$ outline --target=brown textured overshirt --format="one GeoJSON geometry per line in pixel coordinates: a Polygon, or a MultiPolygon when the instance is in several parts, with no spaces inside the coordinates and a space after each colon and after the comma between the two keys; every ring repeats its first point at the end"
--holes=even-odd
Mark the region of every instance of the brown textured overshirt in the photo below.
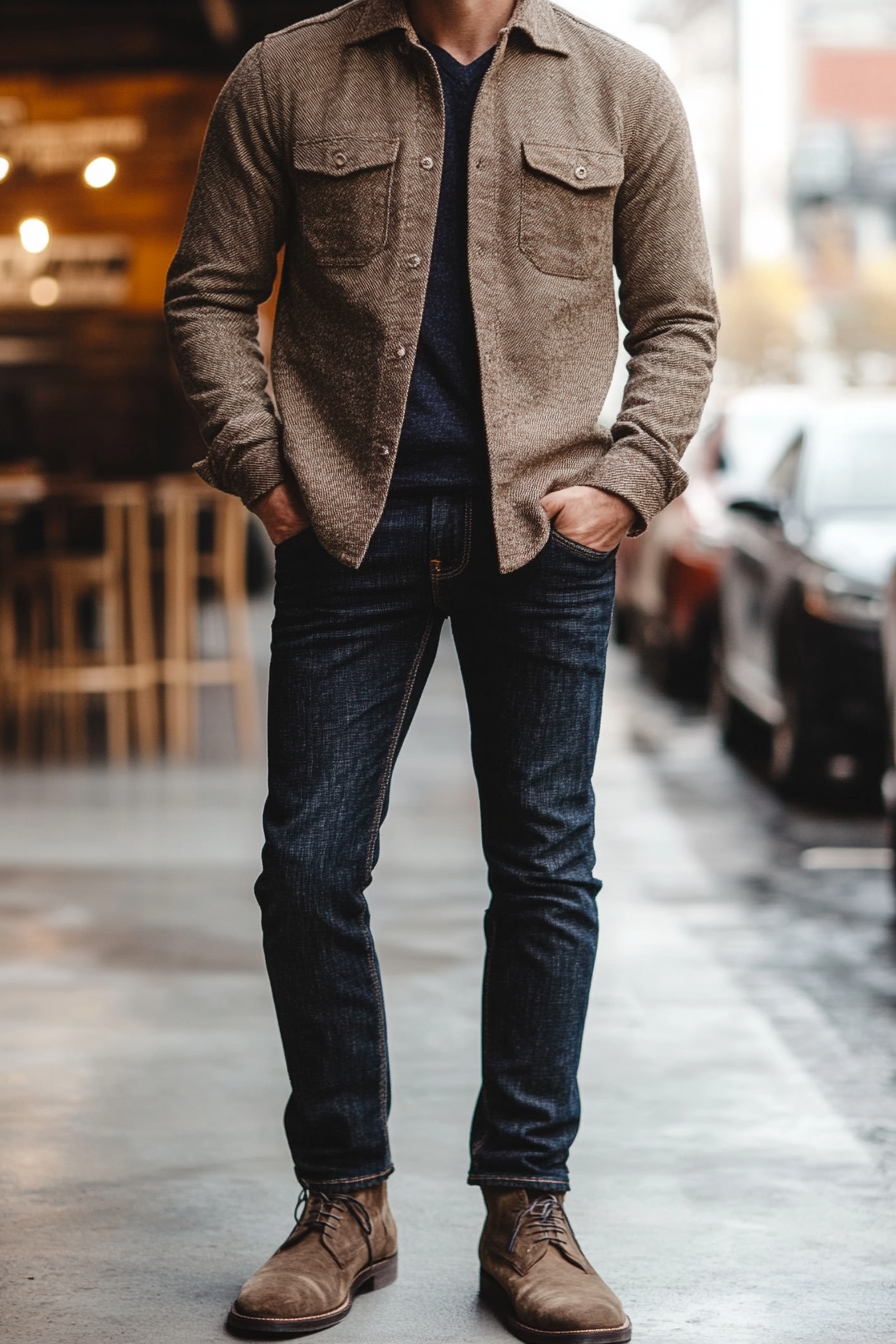
{"type": "MultiPolygon", "coordinates": [[[[247,55],[223,89],[211,120],[183,236],[169,275],[166,310],[175,356],[209,451],[197,468],[205,480],[251,503],[293,473],[321,543],[343,563],[359,566],[384,507],[400,435],[421,323],[437,214],[444,136],[444,112],[438,68],[413,31],[402,0],[358,0],[269,37],[247,55]],[[275,412],[257,339],[257,306],[271,295],[280,248],[286,248],[271,356],[275,412]]],[[[696,428],[712,377],[717,315],[689,134],[681,105],[669,81],[649,57],[542,0],[520,0],[482,85],[473,117],[469,161],[469,269],[480,366],[495,528],[502,572],[533,559],[548,537],[550,522],[537,501],[550,490],[581,483],[613,491],[635,506],[637,531],[686,486],[678,460],[696,428]],[[619,349],[614,265],[630,363],[624,404],[611,432],[598,423],[619,349]]]]}

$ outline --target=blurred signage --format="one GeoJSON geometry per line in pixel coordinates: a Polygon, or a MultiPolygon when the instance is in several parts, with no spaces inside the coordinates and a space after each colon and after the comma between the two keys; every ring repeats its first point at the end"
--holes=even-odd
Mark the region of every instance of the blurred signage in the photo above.
{"type": "Polygon", "coordinates": [[[896,117],[896,46],[888,49],[850,49],[842,50],[818,48],[809,51],[807,61],[807,110],[816,117],[836,118],[850,121],[873,120],[893,121],[896,117]]]}
{"type": "Polygon", "coordinates": [[[51,363],[58,359],[60,353],[58,345],[54,342],[25,337],[0,336],[0,366],[10,366],[44,364],[51,363]]]}
{"type": "Polygon", "coordinates": [[[53,235],[46,250],[34,256],[24,250],[18,237],[0,237],[0,307],[108,307],[123,304],[128,295],[132,243],[125,237],[96,235],[88,236],[53,235]]]}
{"type": "MultiPolygon", "coordinates": [[[[38,175],[80,171],[88,161],[100,154],[113,151],[126,152],[138,149],[146,140],[146,125],[142,118],[133,116],[109,116],[74,119],[70,121],[18,121],[6,125],[0,116],[0,152],[10,158],[14,165],[23,167],[38,175]]],[[[2,100],[9,104],[14,100],[2,100]]]]}

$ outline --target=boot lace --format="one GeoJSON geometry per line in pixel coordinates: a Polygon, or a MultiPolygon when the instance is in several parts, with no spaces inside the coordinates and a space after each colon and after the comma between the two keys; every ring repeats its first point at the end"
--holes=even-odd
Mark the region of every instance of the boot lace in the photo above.
{"type": "Polygon", "coordinates": [[[555,1195],[547,1195],[533,1201],[518,1214],[507,1251],[512,1252],[520,1235],[530,1233],[535,1243],[547,1241],[562,1247],[567,1246],[567,1227],[561,1203],[555,1195]]]}
{"type": "Polygon", "coordinates": [[[347,1194],[329,1196],[323,1192],[303,1187],[296,1205],[294,1216],[302,1231],[318,1231],[325,1236],[336,1231],[346,1212],[354,1219],[368,1238],[372,1234],[373,1226],[369,1212],[362,1202],[347,1194]]]}

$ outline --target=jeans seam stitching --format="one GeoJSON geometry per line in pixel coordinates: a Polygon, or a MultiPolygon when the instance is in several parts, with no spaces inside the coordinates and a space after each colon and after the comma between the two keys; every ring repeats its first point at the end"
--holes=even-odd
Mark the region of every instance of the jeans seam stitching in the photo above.
{"type": "Polygon", "coordinates": [[[472,512],[472,499],[468,495],[465,502],[464,527],[464,548],[460,562],[453,570],[438,574],[437,581],[454,578],[463,572],[469,562],[472,545],[472,529],[470,525],[472,512]]]}
{"type": "MultiPolygon", "coordinates": [[[[343,1184],[358,1184],[365,1181],[388,1177],[395,1169],[390,1160],[390,1164],[387,1168],[380,1172],[353,1178],[339,1177],[332,1180],[320,1181],[319,1186],[332,1187],[343,1184]]],[[[310,1185],[313,1183],[305,1183],[310,1185]]]]}
{"type": "Polygon", "coordinates": [[[601,551],[597,550],[577,542],[554,529],[551,531],[557,542],[573,552],[579,554],[583,552],[595,558],[605,558],[612,554],[613,550],[601,551]]]}
{"type": "MultiPolygon", "coordinates": [[[[436,617],[430,613],[416,652],[407,680],[395,728],[387,755],[366,861],[366,887],[372,878],[372,867],[377,835],[382,822],[382,810],[406,715],[415,682],[436,617]]],[[[364,934],[368,949],[368,961],[374,981],[378,988],[377,1005],[381,1076],[380,1085],[380,1114],[388,1151],[387,1078],[388,1066],[386,1052],[385,1010],[381,979],[377,972],[374,944],[368,921],[362,916],[364,934]]]]}
{"type": "Polygon", "coordinates": [[[388,1073],[388,1059],[386,1043],[385,1005],[380,974],[378,968],[373,940],[367,919],[362,916],[362,924],[367,950],[367,960],[372,982],[376,988],[376,1002],[380,1071],[379,1100],[380,1116],[386,1155],[391,1165],[391,1154],[388,1133],[387,1081],[388,1073]]]}
{"type": "MultiPolygon", "coordinates": [[[[485,1063],[488,1052],[491,1014],[489,1009],[490,995],[491,971],[495,944],[497,939],[498,921],[492,917],[490,934],[486,953],[483,980],[483,992],[482,1023],[481,1027],[483,1064],[482,1090],[483,1112],[488,1123],[488,1111],[486,1099],[486,1070],[485,1063]]],[[[487,1134],[483,1134],[481,1138],[471,1145],[471,1169],[487,1140],[487,1134]]]]}
{"type": "Polygon", "coordinates": [[[542,1177],[534,1177],[530,1175],[522,1176],[498,1176],[487,1173],[478,1175],[471,1173],[467,1182],[484,1182],[509,1184],[520,1188],[544,1184],[565,1186],[569,1184],[568,1180],[557,1179],[542,1177]]]}

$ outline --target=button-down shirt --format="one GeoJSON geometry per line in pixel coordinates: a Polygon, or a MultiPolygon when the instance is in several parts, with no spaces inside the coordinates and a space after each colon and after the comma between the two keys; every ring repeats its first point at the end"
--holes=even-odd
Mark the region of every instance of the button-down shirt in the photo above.
{"type": "MultiPolygon", "coordinates": [[[[437,212],[444,133],[442,93],[434,59],[418,40],[401,0],[356,0],[342,8],[270,36],[247,55],[223,89],[211,120],[184,233],[169,276],[166,307],[174,354],[208,446],[199,475],[250,503],[294,475],[319,539],[337,559],[359,566],[386,502],[421,325],[437,212]],[[272,293],[279,250],[285,248],[271,362],[274,408],[257,339],[257,306],[272,293]]],[[[493,515],[502,572],[531,560],[548,538],[549,521],[538,500],[551,490],[582,483],[615,492],[635,506],[637,531],[686,486],[679,459],[696,428],[712,377],[717,315],[691,145],[682,107],[668,79],[647,56],[542,0],[519,0],[479,92],[470,140],[468,257],[487,438],[493,515]],[[630,372],[620,415],[610,431],[599,421],[618,355],[616,268],[630,372]]]]}

